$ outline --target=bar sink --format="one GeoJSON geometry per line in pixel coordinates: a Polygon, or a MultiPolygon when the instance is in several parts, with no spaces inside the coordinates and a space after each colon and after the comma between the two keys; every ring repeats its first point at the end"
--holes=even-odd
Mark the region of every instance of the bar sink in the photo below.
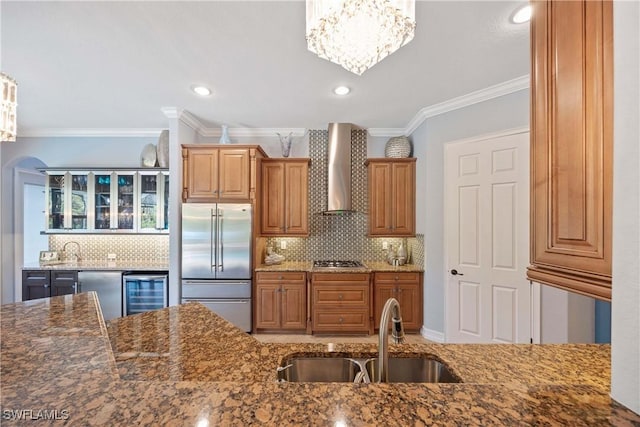
{"type": "MultiPolygon", "coordinates": [[[[458,377],[449,370],[447,366],[437,360],[421,357],[389,357],[388,382],[401,383],[458,383],[462,382],[458,377]]],[[[365,367],[369,378],[373,379],[378,378],[378,358],[368,359],[365,363],[365,367]]]]}
{"type": "Polygon", "coordinates": [[[282,366],[277,368],[278,382],[361,382],[361,369],[358,362],[349,358],[339,357],[308,357],[293,357],[285,361],[282,366]]]}

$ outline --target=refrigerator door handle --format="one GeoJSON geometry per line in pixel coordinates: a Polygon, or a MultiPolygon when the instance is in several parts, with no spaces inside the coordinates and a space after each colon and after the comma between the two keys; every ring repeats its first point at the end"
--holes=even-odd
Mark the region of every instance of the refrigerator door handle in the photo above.
{"type": "Polygon", "coordinates": [[[219,256],[219,263],[218,267],[219,267],[218,271],[223,272],[224,270],[224,255],[223,236],[222,232],[223,228],[223,222],[224,218],[223,215],[223,211],[221,211],[218,218],[218,234],[219,256]]]}
{"type": "Polygon", "coordinates": [[[218,256],[217,245],[217,205],[212,209],[211,218],[211,238],[210,242],[211,246],[210,255],[211,259],[210,260],[211,270],[215,272],[217,269],[218,256]]]}

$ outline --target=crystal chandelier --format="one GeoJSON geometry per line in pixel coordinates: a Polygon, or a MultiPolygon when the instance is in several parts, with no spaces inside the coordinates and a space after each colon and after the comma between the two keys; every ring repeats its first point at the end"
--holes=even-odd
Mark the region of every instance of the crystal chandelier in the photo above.
{"type": "Polygon", "coordinates": [[[17,85],[16,81],[4,73],[0,72],[0,80],[2,95],[0,107],[0,141],[15,141],[16,139],[17,116],[16,112],[17,102],[17,85]]]}
{"type": "Polygon", "coordinates": [[[335,63],[352,72],[359,75],[413,39],[415,27],[415,0],[306,0],[306,37],[309,50],[321,57],[335,63]]]}

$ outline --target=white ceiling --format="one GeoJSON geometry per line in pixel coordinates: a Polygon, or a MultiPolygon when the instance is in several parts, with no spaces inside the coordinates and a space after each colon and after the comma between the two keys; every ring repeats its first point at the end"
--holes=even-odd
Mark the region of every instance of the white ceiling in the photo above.
{"type": "Polygon", "coordinates": [[[529,25],[514,25],[507,20],[522,1],[471,1],[417,2],[415,39],[359,77],[307,51],[305,39],[305,5],[304,1],[114,2],[51,2],[2,0],[1,5],[1,69],[19,81],[18,134],[41,130],[90,129],[158,129],[167,127],[167,118],[160,109],[167,106],[187,110],[207,127],[217,127],[224,123],[233,128],[325,128],[328,122],[350,122],[365,128],[405,128],[421,109],[528,74],[529,70],[529,25]],[[203,99],[189,91],[193,83],[209,86],[215,94],[203,99]],[[350,95],[340,98],[331,92],[340,83],[353,88],[350,95]]]}

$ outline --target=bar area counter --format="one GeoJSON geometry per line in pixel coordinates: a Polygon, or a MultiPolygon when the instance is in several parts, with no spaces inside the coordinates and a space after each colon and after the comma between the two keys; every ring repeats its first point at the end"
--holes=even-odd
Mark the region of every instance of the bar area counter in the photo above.
{"type": "Polygon", "coordinates": [[[376,355],[377,344],[262,344],[196,302],[114,320],[105,324],[94,292],[2,305],[1,310],[1,381],[2,425],[30,424],[173,426],[264,425],[344,426],[471,425],[602,425],[631,426],[640,424],[640,417],[610,399],[610,347],[606,345],[504,345],[390,344],[390,354],[428,354],[446,363],[463,382],[451,384],[277,383],[276,368],[288,354],[376,355]]]}

